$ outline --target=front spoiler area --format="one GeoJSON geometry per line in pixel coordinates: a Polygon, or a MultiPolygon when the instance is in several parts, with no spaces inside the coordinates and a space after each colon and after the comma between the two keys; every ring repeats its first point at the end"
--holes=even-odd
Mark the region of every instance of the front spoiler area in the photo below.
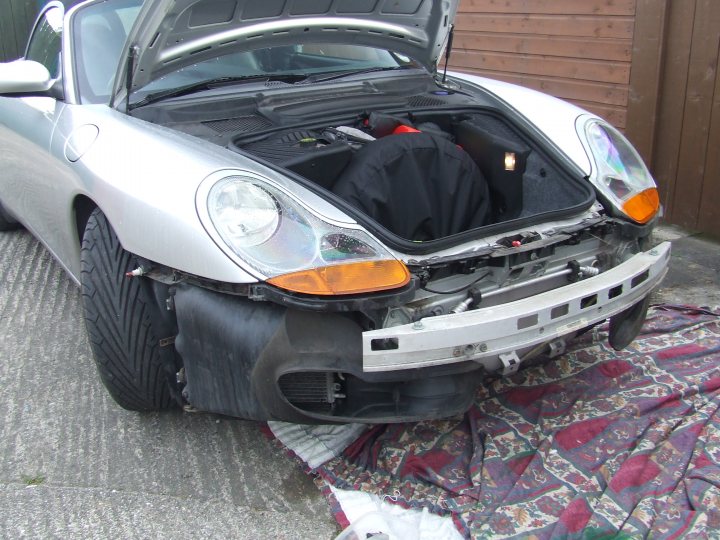
{"type": "MultiPolygon", "coordinates": [[[[336,313],[322,313],[290,309],[267,302],[257,302],[180,283],[174,296],[179,330],[174,345],[183,360],[182,378],[186,383],[182,393],[186,405],[191,409],[256,420],[281,420],[299,423],[396,422],[415,421],[462,414],[471,405],[477,386],[481,383],[482,370],[472,362],[419,370],[364,374],[361,367],[361,328],[353,320],[336,313]],[[319,400],[306,401],[303,397],[317,396],[318,392],[342,393],[342,407],[318,410],[314,406],[319,400]],[[284,377],[298,377],[289,386],[282,384],[284,377]]],[[[329,400],[320,400],[326,406],[329,400]]]]}
{"type": "Polygon", "coordinates": [[[383,372],[421,368],[470,361],[478,362],[489,372],[500,370],[504,365],[501,356],[520,352],[574,333],[624,311],[642,300],[661,282],[667,271],[671,249],[670,242],[665,242],[646,252],[637,254],[623,263],[597,276],[537,295],[509,303],[463,313],[437,316],[423,319],[411,324],[363,332],[363,372],[383,372]]]}

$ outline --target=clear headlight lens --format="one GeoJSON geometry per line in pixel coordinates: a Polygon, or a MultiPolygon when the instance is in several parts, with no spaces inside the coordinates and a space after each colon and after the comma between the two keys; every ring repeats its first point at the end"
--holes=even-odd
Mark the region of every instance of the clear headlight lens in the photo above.
{"type": "Polygon", "coordinates": [[[395,259],[384,247],[363,231],[336,226],[320,219],[284,192],[258,177],[239,174],[219,177],[212,175],[199,188],[196,202],[200,216],[211,236],[220,238],[218,243],[238,264],[266,277],[269,283],[296,292],[317,295],[357,294],[392,289],[406,285],[411,278],[404,263],[395,259]]]}
{"type": "Polygon", "coordinates": [[[608,124],[597,119],[591,119],[585,123],[585,133],[587,142],[597,170],[591,179],[614,206],[636,222],[647,223],[657,214],[660,208],[659,195],[653,178],[638,153],[621,133],[608,124]]]}
{"type": "Polygon", "coordinates": [[[208,199],[209,212],[214,225],[226,243],[240,247],[249,247],[264,243],[277,231],[281,216],[275,199],[264,189],[254,184],[237,182],[232,179],[226,179],[214,185],[210,191],[208,199]]]}

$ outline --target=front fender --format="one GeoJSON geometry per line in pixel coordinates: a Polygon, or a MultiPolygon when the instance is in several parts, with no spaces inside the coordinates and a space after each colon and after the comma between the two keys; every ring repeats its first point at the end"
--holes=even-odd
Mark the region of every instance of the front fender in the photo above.
{"type": "MultiPolygon", "coordinates": [[[[99,207],[108,218],[124,248],[129,252],[171,268],[213,280],[231,283],[253,283],[259,280],[231,261],[213,241],[199,220],[195,204],[197,187],[207,176],[220,169],[243,169],[258,170],[258,164],[218,146],[124,115],[105,106],[69,106],[54,137],[54,153],[67,162],[74,173],[73,182],[66,186],[67,205],[71,214],[72,201],[79,197],[86,197],[99,207]],[[82,148],[72,148],[73,134],[89,125],[97,126],[97,136],[82,148]]],[[[72,274],[77,272],[77,260],[65,261],[72,274]]]]}
{"type": "MultiPolygon", "coordinates": [[[[355,221],[328,202],[284,175],[245,156],[222,147],[167,128],[125,115],[102,105],[70,106],[56,138],[55,152],[68,152],[67,140],[72,140],[72,134],[90,124],[97,126],[97,137],[80,152],[80,157],[71,165],[79,182],[69,197],[85,196],[95,202],[107,216],[124,248],[128,251],[171,268],[213,280],[231,283],[253,283],[262,278],[238,267],[214,242],[199,219],[195,201],[198,186],[211,175],[221,170],[231,175],[244,171],[252,171],[284,189],[323,220],[343,226],[359,228],[355,221]],[[59,148],[65,140],[65,149],[59,148]]],[[[72,158],[79,153],[74,148],[72,158]]]]}

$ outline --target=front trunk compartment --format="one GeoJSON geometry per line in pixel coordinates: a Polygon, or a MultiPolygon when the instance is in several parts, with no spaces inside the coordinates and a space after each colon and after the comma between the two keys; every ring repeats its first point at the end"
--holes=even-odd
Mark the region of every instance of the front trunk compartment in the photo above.
{"type": "Polygon", "coordinates": [[[443,89],[427,76],[373,80],[364,84],[342,83],[330,86],[298,85],[269,81],[261,86],[261,92],[185,99],[146,106],[133,110],[133,116],[202,139],[253,159],[280,172],[333,203],[356,220],[392,249],[409,254],[431,253],[502,232],[531,227],[547,221],[578,216],[596,201],[595,189],[571,163],[531,125],[507,111],[505,105],[476,89],[443,89]],[[381,150],[389,145],[397,147],[395,157],[381,150]],[[375,169],[373,177],[364,174],[375,169]]]}
{"type": "Polygon", "coordinates": [[[465,237],[470,230],[487,234],[571,215],[589,208],[595,199],[593,189],[581,178],[573,177],[555,156],[494,110],[465,109],[457,111],[371,112],[328,125],[324,124],[298,129],[281,129],[259,135],[241,135],[232,139],[229,145],[233,150],[251,155],[298,176],[347,203],[356,216],[382,237],[398,237],[412,251],[427,251],[447,239],[465,237]]]}

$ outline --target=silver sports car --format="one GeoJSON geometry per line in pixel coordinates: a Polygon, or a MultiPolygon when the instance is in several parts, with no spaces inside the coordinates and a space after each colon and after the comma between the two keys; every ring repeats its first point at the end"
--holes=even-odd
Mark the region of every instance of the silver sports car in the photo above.
{"type": "Polygon", "coordinates": [[[568,340],[608,319],[610,344],[619,350],[633,341],[646,314],[649,294],[666,273],[670,245],[650,246],[650,233],[661,209],[655,183],[641,159],[621,133],[596,116],[548,96],[489,79],[447,72],[457,0],[88,0],[67,10],[57,1],[42,10],[23,58],[0,66],[0,230],[22,225],[39,238],[81,287],[87,331],[101,379],[119,405],[136,411],[180,407],[253,419],[277,419],[308,423],[404,421],[454,415],[465,410],[485,377],[512,374],[531,357],[561,355],[568,340]]]}

